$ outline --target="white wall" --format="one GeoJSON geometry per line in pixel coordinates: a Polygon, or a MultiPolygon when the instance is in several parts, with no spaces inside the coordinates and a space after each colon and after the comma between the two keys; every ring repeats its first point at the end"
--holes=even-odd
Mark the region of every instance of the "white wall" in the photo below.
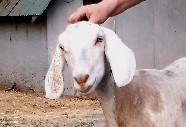
{"type": "Polygon", "coordinates": [[[16,87],[22,91],[27,91],[27,93],[29,89],[32,89],[37,92],[43,92],[44,81],[44,77],[48,68],[48,61],[46,33],[46,24],[44,23],[33,24],[31,23],[26,23],[20,21],[19,23],[9,23],[8,19],[7,22],[0,22],[0,76],[0,88],[7,88],[12,86],[16,83],[16,87]]]}
{"type": "Polygon", "coordinates": [[[141,4],[131,9],[120,15],[116,19],[116,32],[128,46],[132,48],[135,53],[137,60],[137,64],[138,68],[162,68],[168,64],[181,57],[186,56],[186,0],[148,0],[141,4]]]}

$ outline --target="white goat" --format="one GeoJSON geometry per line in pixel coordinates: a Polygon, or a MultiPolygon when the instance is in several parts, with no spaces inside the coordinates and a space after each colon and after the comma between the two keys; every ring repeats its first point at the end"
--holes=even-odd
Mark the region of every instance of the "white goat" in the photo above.
{"type": "Polygon", "coordinates": [[[59,37],[59,43],[57,46],[55,54],[45,79],[45,85],[46,97],[53,99],[59,98],[63,91],[63,75],[62,71],[66,60],[68,65],[72,68],[72,73],[74,80],[74,87],[81,93],[87,94],[95,91],[103,109],[109,127],[186,127],[186,58],[180,59],[162,70],[149,69],[140,70],[136,71],[136,64],[133,52],[126,46],[122,42],[113,31],[92,23],[83,21],[78,23],[69,25],[66,30],[59,37]],[[109,71],[111,67],[112,73],[109,71]],[[106,58],[108,62],[104,59],[106,58]]]}

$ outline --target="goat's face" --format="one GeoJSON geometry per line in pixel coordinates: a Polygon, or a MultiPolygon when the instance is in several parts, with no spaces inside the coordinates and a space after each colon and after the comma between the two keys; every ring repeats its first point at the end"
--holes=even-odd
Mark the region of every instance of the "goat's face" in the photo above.
{"type": "Polygon", "coordinates": [[[113,76],[117,86],[120,87],[127,85],[132,79],[135,71],[136,66],[135,57],[133,53],[119,38],[113,31],[95,24],[88,22],[83,21],[78,23],[69,25],[65,31],[59,36],[59,43],[56,48],[56,51],[53,58],[45,79],[45,85],[46,97],[53,99],[60,97],[60,96],[63,91],[64,86],[63,75],[62,71],[66,60],[68,65],[71,67],[74,81],[74,87],[82,93],[90,93],[95,89],[102,79],[105,72],[104,55],[109,63],[112,70],[113,76]]]}
{"type": "Polygon", "coordinates": [[[89,93],[93,91],[95,89],[102,79],[104,74],[105,69],[104,66],[104,54],[105,36],[103,31],[102,31],[98,25],[93,27],[91,25],[87,26],[84,28],[76,28],[81,26],[82,25],[77,26],[76,24],[70,26],[64,33],[60,35],[59,40],[59,45],[66,60],[68,65],[72,68],[72,73],[74,81],[74,87],[79,91],[82,93],[89,93]]]}

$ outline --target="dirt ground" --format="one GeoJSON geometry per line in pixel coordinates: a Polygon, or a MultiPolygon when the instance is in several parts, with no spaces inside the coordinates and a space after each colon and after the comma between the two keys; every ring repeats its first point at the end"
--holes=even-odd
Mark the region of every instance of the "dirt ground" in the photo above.
{"type": "Polygon", "coordinates": [[[0,127],[100,127],[104,126],[104,122],[105,120],[100,104],[97,100],[84,99],[78,98],[70,98],[64,97],[57,100],[52,100],[46,99],[43,95],[29,94],[25,94],[18,92],[8,92],[0,91],[0,127]]]}

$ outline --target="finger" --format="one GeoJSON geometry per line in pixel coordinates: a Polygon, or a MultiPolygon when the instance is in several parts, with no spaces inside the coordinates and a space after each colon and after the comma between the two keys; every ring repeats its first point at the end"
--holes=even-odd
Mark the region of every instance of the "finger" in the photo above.
{"type": "Polygon", "coordinates": [[[74,19],[74,14],[73,14],[69,17],[68,22],[69,23],[73,23],[77,22],[75,18],[74,19]]]}
{"type": "Polygon", "coordinates": [[[103,23],[107,20],[103,17],[100,18],[100,17],[96,15],[97,16],[91,16],[89,19],[90,22],[101,25],[103,23]]]}
{"type": "Polygon", "coordinates": [[[97,18],[93,16],[91,17],[90,17],[89,21],[96,24],[99,24],[99,22],[98,18],[97,18]]]}
{"type": "Polygon", "coordinates": [[[71,15],[68,21],[70,23],[75,23],[81,20],[85,17],[86,17],[86,15],[84,7],[81,7],[81,8],[76,11],[76,12],[71,15]]]}

